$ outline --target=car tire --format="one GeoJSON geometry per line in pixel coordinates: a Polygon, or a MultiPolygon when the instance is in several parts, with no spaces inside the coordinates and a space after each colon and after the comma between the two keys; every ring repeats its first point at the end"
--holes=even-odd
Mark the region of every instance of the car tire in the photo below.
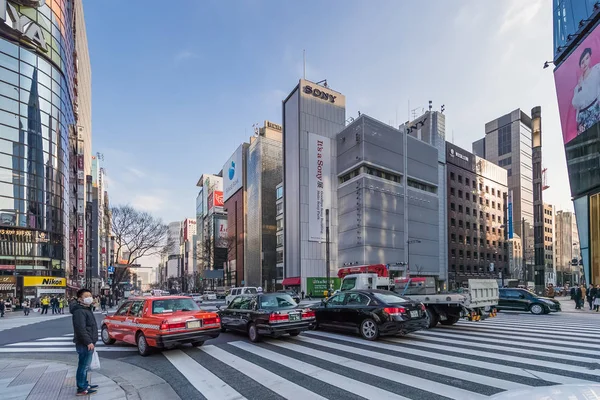
{"type": "Polygon", "coordinates": [[[359,331],[362,337],[367,340],[372,341],[376,340],[379,336],[379,330],[377,324],[374,320],[370,318],[366,318],[360,323],[359,331]]]}
{"type": "Polygon", "coordinates": [[[447,319],[445,320],[440,320],[439,323],[443,325],[448,326],[456,324],[459,321],[460,317],[455,315],[453,316],[447,316],[447,319]]]}
{"type": "Polygon", "coordinates": [[[139,354],[144,357],[145,357],[151,354],[152,352],[151,348],[148,344],[145,336],[143,333],[139,333],[136,339],[136,342],[139,354]]]}
{"type": "Polygon", "coordinates": [[[101,338],[104,344],[109,345],[111,345],[115,343],[116,341],[115,339],[111,338],[107,327],[106,325],[103,325],[101,329],[101,338]]]}
{"type": "Polygon", "coordinates": [[[252,342],[256,343],[261,341],[261,338],[254,323],[250,323],[248,327],[248,336],[251,342],[252,342]]]}
{"type": "Polygon", "coordinates": [[[191,343],[193,347],[198,347],[202,346],[205,342],[206,341],[195,341],[191,343]]]}
{"type": "Polygon", "coordinates": [[[537,304],[537,303],[530,306],[530,312],[535,315],[540,315],[545,313],[545,307],[540,304],[537,304]]]}
{"type": "Polygon", "coordinates": [[[288,334],[292,337],[298,336],[301,332],[302,331],[297,330],[295,331],[288,332],[290,333],[288,334]]]}
{"type": "Polygon", "coordinates": [[[427,328],[428,329],[434,328],[438,324],[439,320],[439,315],[435,312],[430,309],[431,308],[426,308],[426,312],[428,321],[429,322],[427,328]]]}
{"type": "Polygon", "coordinates": [[[221,332],[223,333],[227,332],[227,328],[222,325],[221,328],[221,332]]]}

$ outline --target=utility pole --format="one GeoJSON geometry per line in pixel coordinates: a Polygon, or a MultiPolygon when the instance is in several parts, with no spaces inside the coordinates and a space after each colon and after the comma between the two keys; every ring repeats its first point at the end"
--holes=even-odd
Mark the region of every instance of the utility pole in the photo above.
{"type": "Polygon", "coordinates": [[[329,209],[325,209],[326,221],[326,269],[327,291],[327,297],[330,297],[330,291],[331,293],[330,286],[330,243],[329,245],[330,239],[329,216],[329,209]]]}
{"type": "Polygon", "coordinates": [[[526,244],[525,237],[525,219],[523,216],[522,221],[521,237],[522,241],[522,255],[523,261],[522,259],[523,267],[523,284],[526,285],[527,279],[527,272],[526,251],[525,242],[526,244]]]}

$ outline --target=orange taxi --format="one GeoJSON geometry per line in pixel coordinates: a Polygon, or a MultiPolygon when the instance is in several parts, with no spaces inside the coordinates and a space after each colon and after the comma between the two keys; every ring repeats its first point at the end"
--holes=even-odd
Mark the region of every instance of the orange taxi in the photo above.
{"type": "Polygon", "coordinates": [[[183,296],[154,296],[152,297],[139,297],[127,299],[113,315],[105,317],[101,325],[101,340],[108,345],[113,344],[117,340],[136,345],[140,354],[145,357],[150,354],[153,348],[171,348],[181,344],[190,343],[195,346],[201,346],[206,340],[218,337],[221,330],[221,321],[217,313],[201,310],[197,304],[192,298],[183,296]]]}

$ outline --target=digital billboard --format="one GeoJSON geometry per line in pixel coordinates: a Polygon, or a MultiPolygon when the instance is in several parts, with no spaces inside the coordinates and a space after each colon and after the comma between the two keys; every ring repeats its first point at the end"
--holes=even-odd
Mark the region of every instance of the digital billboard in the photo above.
{"type": "Polygon", "coordinates": [[[554,72],[555,84],[556,89],[564,143],[566,144],[599,122],[600,122],[600,31],[597,26],[565,60],[554,72]]]}
{"type": "Polygon", "coordinates": [[[226,201],[242,187],[243,183],[243,171],[244,167],[243,162],[243,154],[244,144],[241,144],[229,159],[223,166],[223,200],[226,201]]]}

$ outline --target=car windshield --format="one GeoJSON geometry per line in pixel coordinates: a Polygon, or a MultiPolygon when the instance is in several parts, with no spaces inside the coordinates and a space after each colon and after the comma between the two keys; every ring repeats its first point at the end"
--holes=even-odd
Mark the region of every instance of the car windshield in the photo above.
{"type": "Polygon", "coordinates": [[[346,278],[345,280],[344,278],[342,285],[340,289],[342,291],[351,290],[355,288],[356,280],[356,278],[346,278]]]}
{"type": "Polygon", "coordinates": [[[374,297],[379,301],[386,304],[393,304],[404,303],[408,301],[408,300],[392,293],[373,293],[374,297]]]}
{"type": "Polygon", "coordinates": [[[257,289],[255,288],[247,288],[244,290],[244,294],[257,294],[257,289]]]}
{"type": "Polygon", "coordinates": [[[278,294],[270,294],[264,295],[260,297],[260,309],[265,309],[269,310],[278,309],[286,309],[295,308],[297,305],[290,295],[283,293],[278,294]]]}
{"type": "Polygon", "coordinates": [[[193,299],[185,298],[183,299],[176,299],[154,300],[152,306],[152,313],[157,314],[170,313],[180,311],[196,311],[201,309],[199,307],[193,299]]]}

